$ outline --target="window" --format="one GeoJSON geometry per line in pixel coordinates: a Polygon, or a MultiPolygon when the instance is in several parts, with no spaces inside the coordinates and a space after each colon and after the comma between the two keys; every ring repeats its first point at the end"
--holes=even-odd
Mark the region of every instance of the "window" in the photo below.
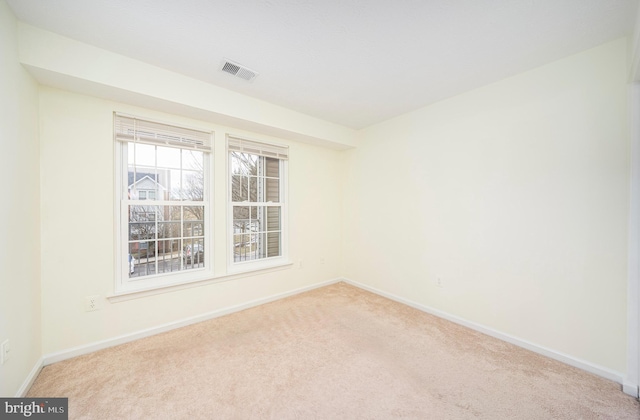
{"type": "Polygon", "coordinates": [[[268,266],[280,262],[286,258],[286,205],[285,194],[288,147],[261,143],[228,136],[230,183],[230,226],[231,246],[230,252],[231,270],[268,266]]]}
{"type": "Polygon", "coordinates": [[[145,289],[196,280],[211,276],[211,244],[210,189],[211,133],[148,121],[115,113],[114,120],[118,190],[118,274],[116,292],[145,289]]]}

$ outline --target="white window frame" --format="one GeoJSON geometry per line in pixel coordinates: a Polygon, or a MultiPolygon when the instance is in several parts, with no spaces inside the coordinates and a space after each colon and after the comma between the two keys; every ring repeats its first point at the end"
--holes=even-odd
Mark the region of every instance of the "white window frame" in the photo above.
{"type": "Polygon", "coordinates": [[[152,120],[114,112],[115,200],[115,285],[114,295],[151,290],[213,278],[214,245],[213,226],[213,181],[212,177],[214,161],[212,147],[214,132],[189,128],[152,120]],[[142,143],[204,151],[204,194],[203,201],[181,201],[180,205],[204,206],[204,240],[205,246],[204,267],[133,278],[129,278],[129,210],[128,205],[139,203],[144,206],[161,205],[172,205],[176,201],[152,200],[132,200],[127,198],[128,188],[128,172],[127,149],[129,143],[136,141],[142,143]],[[131,119],[144,123],[159,124],[180,134],[181,140],[159,136],[155,139],[147,137],[143,134],[135,138],[128,139],[117,126],[118,118],[131,119]],[[202,144],[192,142],[188,135],[192,134],[202,140],[202,144]]]}
{"type": "Polygon", "coordinates": [[[289,155],[288,146],[259,140],[254,140],[241,136],[227,134],[226,138],[227,170],[227,260],[227,272],[231,274],[247,272],[290,264],[289,256],[288,200],[288,161],[289,155]],[[234,261],[234,240],[233,207],[237,205],[246,206],[255,205],[268,207],[269,203],[232,202],[232,173],[231,154],[234,150],[261,156],[279,158],[279,180],[280,202],[278,206],[281,210],[280,215],[280,239],[281,255],[245,261],[234,261]]]}

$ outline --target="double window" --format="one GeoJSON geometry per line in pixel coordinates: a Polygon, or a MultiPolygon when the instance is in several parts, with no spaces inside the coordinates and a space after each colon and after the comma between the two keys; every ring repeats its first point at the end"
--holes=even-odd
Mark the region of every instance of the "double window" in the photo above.
{"type": "Polygon", "coordinates": [[[228,167],[228,193],[220,191],[214,196],[212,168],[215,158],[212,152],[213,133],[149,121],[126,115],[114,114],[114,129],[116,144],[117,192],[117,224],[118,232],[116,293],[150,289],[187,282],[214,278],[215,274],[212,267],[214,244],[227,243],[228,273],[257,269],[282,262],[286,254],[286,230],[285,185],[288,148],[228,136],[228,160],[225,166],[225,155],[218,156],[220,168],[228,167]],[[213,231],[211,210],[216,200],[226,200],[231,208],[227,218],[228,233],[213,231]]]}

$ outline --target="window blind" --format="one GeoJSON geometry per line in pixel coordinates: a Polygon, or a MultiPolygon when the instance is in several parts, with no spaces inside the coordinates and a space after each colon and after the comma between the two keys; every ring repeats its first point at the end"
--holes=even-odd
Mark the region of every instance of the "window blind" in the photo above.
{"type": "Polygon", "coordinates": [[[116,141],[125,142],[130,142],[198,150],[205,152],[211,152],[211,142],[212,132],[203,131],[150,121],[127,115],[115,113],[114,118],[114,132],[116,141]]]}
{"type": "Polygon", "coordinates": [[[275,158],[282,160],[288,160],[289,149],[288,146],[283,146],[259,142],[243,139],[236,137],[228,136],[228,147],[229,151],[243,152],[266,157],[275,158]]]}

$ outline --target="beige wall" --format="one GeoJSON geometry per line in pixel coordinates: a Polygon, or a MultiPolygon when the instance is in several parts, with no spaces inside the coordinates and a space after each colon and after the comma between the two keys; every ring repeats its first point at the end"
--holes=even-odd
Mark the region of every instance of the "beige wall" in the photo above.
{"type": "Polygon", "coordinates": [[[625,40],[619,40],[399,117],[363,131],[357,148],[347,153],[343,227],[344,272],[345,277],[552,350],[621,373],[625,372],[626,339],[627,235],[629,176],[629,152],[627,122],[625,40]]]}
{"type": "MultiPolygon", "coordinates": [[[[143,330],[336,278],[339,274],[341,235],[340,231],[341,173],[339,151],[273,138],[257,133],[249,133],[212,124],[47,87],[40,88],[41,167],[42,179],[42,235],[43,351],[45,355],[143,330]],[[280,271],[115,303],[103,299],[101,311],[84,312],[84,297],[90,295],[106,296],[114,291],[114,161],[112,127],[113,111],[123,112],[169,122],[213,130],[215,134],[215,152],[225,154],[225,133],[244,134],[255,139],[270,140],[290,145],[289,190],[290,255],[293,262],[303,260],[302,269],[297,264],[280,271]]],[[[226,203],[217,201],[214,208],[215,228],[225,232],[226,203]]],[[[223,166],[214,168],[216,173],[215,188],[224,190],[226,180],[223,166]]],[[[224,253],[217,252],[215,261],[217,274],[224,274],[224,253]]],[[[225,235],[219,235],[215,250],[225,249],[225,235]]]]}
{"type": "Polygon", "coordinates": [[[40,336],[40,259],[38,117],[38,106],[37,85],[20,65],[18,61],[16,20],[4,0],[0,0],[0,178],[2,182],[2,203],[0,207],[0,342],[10,339],[10,358],[4,365],[0,365],[0,396],[15,396],[41,355],[40,336]]]}

